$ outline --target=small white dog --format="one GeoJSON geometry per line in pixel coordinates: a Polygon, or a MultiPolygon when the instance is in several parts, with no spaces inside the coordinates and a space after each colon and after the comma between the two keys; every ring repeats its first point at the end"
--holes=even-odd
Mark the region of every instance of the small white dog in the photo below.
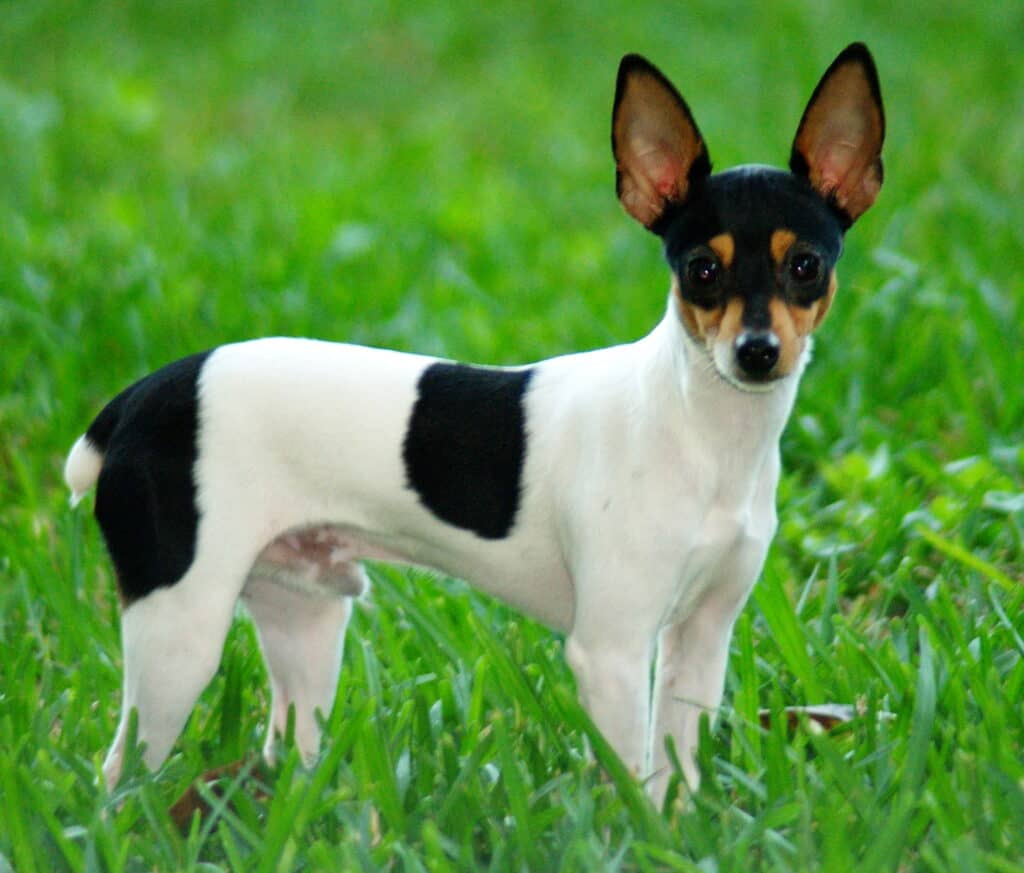
{"type": "Polygon", "coordinates": [[[591,717],[626,764],[662,798],[670,773],[663,739],[673,736],[689,786],[699,781],[694,761],[699,715],[720,705],[731,629],[756,580],[775,529],[780,440],[809,351],[809,335],[829,310],[844,231],[873,203],[881,184],[884,119],[875,67],[865,46],[855,43],[842,52],[822,78],[799,124],[788,172],[752,165],[713,175],[707,150],[684,101],[660,71],[636,55],[620,65],[612,118],[618,194],[628,213],[662,238],[672,277],[667,313],[651,334],[634,343],[506,369],[469,366],[363,347],[280,337],[229,345],[170,364],[126,389],[101,412],[69,454],[65,474],[75,501],[98,481],[95,511],[115,567],[123,604],[124,687],[120,725],[103,767],[109,786],[121,776],[129,714],[136,708],[144,759],[154,770],[165,760],[196,699],[217,668],[236,602],[241,598],[255,622],[274,688],[267,749],[295,705],[295,741],[308,761],[321,742],[315,712],[332,710],[352,600],[365,589],[362,558],[428,566],[464,579],[567,634],[566,653],[591,717]]]}

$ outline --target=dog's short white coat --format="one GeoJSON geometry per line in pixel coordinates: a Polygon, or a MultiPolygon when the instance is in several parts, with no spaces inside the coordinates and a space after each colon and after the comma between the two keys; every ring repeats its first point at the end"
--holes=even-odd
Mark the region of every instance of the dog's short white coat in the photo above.
{"type": "MultiPolygon", "coordinates": [[[[128,605],[122,617],[125,670],[121,723],[103,769],[109,785],[120,777],[131,709],[138,709],[138,734],[150,767],[162,763],[217,664],[236,603],[241,600],[255,620],[274,689],[266,753],[294,703],[296,741],[305,757],[315,756],[321,740],[314,712],[332,709],[352,596],[365,585],[360,558],[387,559],[431,567],[464,579],[567,634],[565,649],[585,706],[618,755],[662,797],[669,773],[663,738],[673,736],[687,782],[699,780],[694,760],[700,713],[720,706],[731,628],[759,574],[776,526],[775,495],[779,472],[779,437],[790,413],[807,350],[793,373],[756,392],[739,390],[715,362],[719,355],[689,338],[670,295],[667,314],[650,334],[634,343],[536,363],[525,401],[527,440],[520,508],[509,536],[491,541],[442,521],[425,508],[407,483],[401,448],[422,372],[434,359],[396,352],[308,340],[271,338],[218,348],[207,361],[200,376],[200,424],[195,475],[200,513],[195,560],[181,581],[128,605]],[[343,545],[350,592],[290,584],[252,570],[260,552],[283,531],[331,524],[343,545]],[[658,658],[653,689],[650,683],[652,658],[658,658]]],[[[77,497],[92,484],[100,468],[98,452],[83,437],[72,450],[65,474],[77,497]]]]}

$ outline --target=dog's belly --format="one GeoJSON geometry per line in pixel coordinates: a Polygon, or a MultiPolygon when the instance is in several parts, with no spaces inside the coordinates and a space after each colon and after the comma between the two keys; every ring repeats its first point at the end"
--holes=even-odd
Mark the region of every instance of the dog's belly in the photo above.
{"type": "Polygon", "coordinates": [[[358,596],[365,591],[365,578],[354,563],[361,557],[369,557],[364,543],[351,532],[327,525],[319,525],[290,531],[276,538],[261,551],[249,573],[249,579],[261,579],[307,593],[358,596]]]}
{"type": "Polygon", "coordinates": [[[520,548],[517,558],[487,553],[501,551],[492,544],[484,544],[482,549],[451,553],[444,546],[421,541],[400,543],[395,537],[376,536],[350,527],[327,524],[316,524],[290,530],[274,539],[263,548],[250,570],[249,579],[266,581],[311,594],[326,596],[360,596],[368,585],[360,562],[371,560],[428,567],[468,581],[475,587],[504,601],[557,629],[568,630],[572,612],[572,588],[567,573],[552,552],[544,555],[544,550],[520,548]]]}

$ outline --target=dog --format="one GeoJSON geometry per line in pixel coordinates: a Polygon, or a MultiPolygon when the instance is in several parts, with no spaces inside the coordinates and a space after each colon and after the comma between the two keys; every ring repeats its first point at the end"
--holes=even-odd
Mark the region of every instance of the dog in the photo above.
{"type": "Polygon", "coordinates": [[[775,498],[780,471],[779,444],[817,328],[836,294],[835,268],[847,229],[873,204],[880,189],[885,121],[876,68],[867,47],[856,42],[843,50],[821,78],[799,122],[787,171],[751,164],[713,175],[707,148],[685,101],[659,69],[637,54],[623,57],[618,73],[611,124],[617,195],[628,214],[661,239],[671,276],[666,313],[651,333],[636,342],[507,368],[475,366],[380,349],[294,338],[267,338],[226,345],[168,364],[115,396],[74,444],[64,470],[74,504],[96,484],[95,513],[113,563],[120,595],[124,668],[121,718],[102,770],[108,787],[120,780],[132,709],[145,763],[154,771],[165,761],[199,694],[215,673],[236,605],[241,600],[256,627],[273,688],[265,755],[294,708],[294,741],[308,764],[321,745],[317,715],[332,711],[352,601],[366,589],[365,559],[425,566],[468,581],[561,632],[583,705],[623,762],[661,799],[673,773],[665,738],[672,737],[686,784],[695,790],[699,716],[720,706],[732,627],[761,570],[777,525],[775,498]]]}

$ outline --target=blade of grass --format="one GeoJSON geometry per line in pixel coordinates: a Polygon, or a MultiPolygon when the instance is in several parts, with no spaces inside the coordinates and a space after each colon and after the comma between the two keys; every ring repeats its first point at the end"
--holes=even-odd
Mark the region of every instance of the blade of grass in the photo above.
{"type": "Polygon", "coordinates": [[[900,791],[888,818],[863,861],[863,870],[877,870],[898,869],[906,842],[906,834],[920,800],[936,713],[936,681],[933,663],[933,652],[928,626],[921,618],[917,623],[919,647],[918,656],[919,660],[916,693],[910,733],[900,786],[900,791]]]}
{"type": "Polygon", "coordinates": [[[513,835],[521,856],[527,869],[535,869],[538,864],[536,835],[532,831],[529,790],[520,770],[522,763],[513,750],[514,745],[503,715],[494,719],[495,741],[501,763],[501,780],[515,825],[513,835]]]}
{"type": "Polygon", "coordinates": [[[24,873],[33,873],[38,869],[36,865],[36,849],[30,835],[32,829],[27,817],[30,809],[22,801],[14,761],[4,756],[0,756],[0,794],[3,798],[2,805],[15,868],[24,873]]]}
{"type": "Polygon", "coordinates": [[[1011,595],[1016,606],[1024,595],[1024,585],[1013,580],[997,567],[965,548],[923,525],[918,525],[915,529],[916,533],[936,549],[960,564],[979,573],[986,578],[994,582],[1011,595]]]}
{"type": "Polygon", "coordinates": [[[813,664],[807,650],[808,641],[802,625],[777,576],[773,573],[767,575],[754,590],[754,599],[765,618],[773,637],[788,667],[802,684],[807,701],[818,702],[825,700],[823,688],[816,676],[813,664]]]}

